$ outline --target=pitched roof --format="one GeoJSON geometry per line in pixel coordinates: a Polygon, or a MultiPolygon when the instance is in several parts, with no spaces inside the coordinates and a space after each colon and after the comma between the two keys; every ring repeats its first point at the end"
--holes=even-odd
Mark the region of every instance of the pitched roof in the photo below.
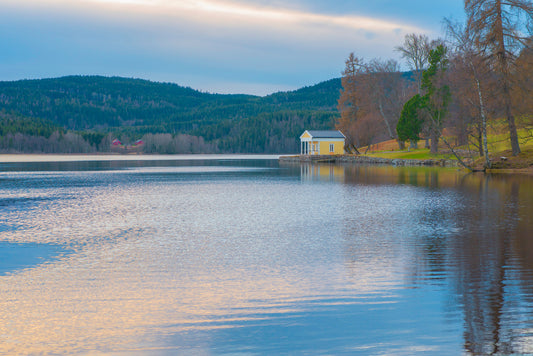
{"type": "Polygon", "coordinates": [[[340,131],[336,130],[307,130],[307,131],[312,137],[317,138],[345,138],[345,137],[340,131]]]}

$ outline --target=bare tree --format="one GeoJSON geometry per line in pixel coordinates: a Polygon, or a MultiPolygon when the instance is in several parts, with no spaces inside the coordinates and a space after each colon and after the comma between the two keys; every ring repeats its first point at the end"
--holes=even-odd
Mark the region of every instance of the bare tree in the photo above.
{"type": "Polygon", "coordinates": [[[475,120],[478,124],[477,136],[480,142],[478,144],[480,155],[485,158],[485,168],[490,168],[491,164],[488,147],[487,130],[487,113],[485,93],[483,89],[482,81],[487,81],[489,69],[476,50],[473,34],[469,26],[463,26],[446,19],[445,22],[447,28],[447,32],[455,49],[453,61],[455,70],[453,72],[458,81],[463,82],[457,85],[459,95],[458,100],[476,108],[477,114],[479,120],[475,120]],[[477,94],[473,98],[469,95],[468,91],[471,91],[477,94]],[[468,87],[470,90],[464,90],[468,87]]]}
{"type": "Polygon", "coordinates": [[[376,122],[380,122],[380,118],[378,113],[374,112],[361,117],[357,122],[355,126],[358,141],[359,141],[362,147],[366,146],[365,154],[367,153],[374,141],[383,131],[383,127],[380,125],[376,125],[376,122]]]}
{"type": "Polygon", "coordinates": [[[385,125],[389,139],[396,139],[397,136],[395,128],[401,113],[403,104],[412,94],[402,76],[399,64],[393,60],[384,61],[379,59],[373,59],[369,63],[364,65],[363,73],[358,80],[357,92],[360,99],[360,106],[364,115],[369,114],[374,114],[382,120],[385,125]]]}
{"type": "Polygon", "coordinates": [[[513,106],[516,110],[517,115],[519,119],[517,125],[526,132],[527,135],[523,138],[522,142],[532,140],[533,138],[533,102],[531,99],[531,94],[533,91],[533,37],[530,41],[531,45],[523,49],[516,61],[517,82],[512,93],[513,101],[513,106]]]}
{"type": "MultiPolygon", "coordinates": [[[[356,57],[352,53],[346,61],[346,66],[343,72],[341,96],[338,101],[338,108],[341,114],[337,126],[347,137],[347,147],[357,152],[357,147],[370,144],[376,139],[397,139],[395,128],[405,100],[413,94],[413,90],[401,73],[399,64],[393,60],[386,60],[374,59],[368,62],[356,57]]],[[[399,141],[400,147],[403,148],[403,142],[399,141]]]]}
{"type": "Polygon", "coordinates": [[[346,146],[349,151],[354,151],[359,154],[358,148],[359,144],[354,127],[358,118],[359,104],[357,94],[357,76],[361,73],[363,62],[361,58],[355,57],[354,53],[350,53],[349,57],[345,62],[345,68],[342,74],[342,87],[338,101],[338,109],[341,115],[336,127],[343,132],[346,137],[346,146]]]}
{"type": "Polygon", "coordinates": [[[512,109],[512,100],[511,96],[512,84],[512,67],[519,50],[525,46],[532,29],[530,25],[533,20],[533,2],[526,0],[465,0],[465,10],[467,14],[468,27],[472,30],[475,43],[486,60],[491,61],[494,65],[495,70],[499,75],[499,81],[503,102],[503,106],[508,125],[510,141],[513,155],[519,155],[520,149],[515,121],[512,109]]]}
{"type": "Polygon", "coordinates": [[[405,36],[403,45],[395,47],[395,50],[400,53],[402,57],[406,60],[409,66],[414,73],[415,78],[417,85],[417,93],[421,94],[422,72],[426,67],[428,63],[430,50],[433,48],[432,44],[427,36],[413,33],[405,36]]]}

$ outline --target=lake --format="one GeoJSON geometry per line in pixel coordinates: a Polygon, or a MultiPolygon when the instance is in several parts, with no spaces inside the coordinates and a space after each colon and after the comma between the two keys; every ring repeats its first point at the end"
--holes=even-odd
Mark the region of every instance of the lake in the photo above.
{"type": "Polygon", "coordinates": [[[533,177],[517,175],[472,175],[452,169],[391,167],[383,166],[281,164],[272,156],[0,156],[0,354],[224,355],[291,354],[319,355],[334,354],[388,355],[533,354],[533,177]]]}

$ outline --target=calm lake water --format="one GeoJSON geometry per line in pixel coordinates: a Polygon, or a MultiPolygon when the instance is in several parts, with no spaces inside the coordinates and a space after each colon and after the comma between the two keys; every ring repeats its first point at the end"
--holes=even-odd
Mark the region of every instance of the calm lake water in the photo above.
{"type": "Polygon", "coordinates": [[[525,176],[472,175],[445,169],[312,165],[281,165],[272,157],[205,156],[185,157],[81,157],[53,162],[21,156],[0,162],[0,354],[224,355],[287,354],[436,355],[533,353],[533,178],[525,176]]]}

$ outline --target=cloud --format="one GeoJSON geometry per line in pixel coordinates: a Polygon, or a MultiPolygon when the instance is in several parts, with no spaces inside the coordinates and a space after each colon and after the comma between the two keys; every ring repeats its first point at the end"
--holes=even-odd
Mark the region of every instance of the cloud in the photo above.
{"type": "Polygon", "coordinates": [[[146,12],[178,18],[194,19],[199,22],[210,24],[236,25],[240,23],[252,24],[256,26],[266,26],[270,27],[281,26],[285,28],[296,25],[324,26],[350,30],[363,30],[371,32],[389,32],[402,29],[406,32],[424,32],[424,30],[411,25],[369,17],[350,15],[330,15],[291,9],[277,8],[255,5],[245,5],[241,3],[215,0],[182,0],[178,1],[164,0],[85,0],[86,5],[91,3],[114,7],[120,6],[121,10],[146,12]],[[235,24],[234,19],[239,19],[235,24]]]}
{"type": "Polygon", "coordinates": [[[137,32],[141,29],[153,34],[155,39],[186,34],[193,38],[205,36],[217,38],[234,36],[238,39],[253,38],[259,41],[281,41],[285,43],[311,42],[315,41],[334,42],[339,38],[369,36],[374,40],[383,42],[410,32],[424,33],[428,31],[409,24],[366,16],[326,14],[293,9],[215,0],[49,0],[45,2],[36,0],[5,0],[13,6],[56,14],[63,14],[64,19],[82,17],[89,19],[96,25],[128,27],[137,32]]]}
{"type": "Polygon", "coordinates": [[[284,88],[308,85],[339,76],[346,56],[353,51],[364,57],[389,57],[394,55],[393,48],[400,43],[407,32],[427,33],[428,31],[401,21],[368,16],[311,11],[295,1],[288,7],[278,7],[271,1],[241,3],[234,1],[197,0],[4,0],[3,12],[0,16],[0,31],[3,25],[7,32],[0,33],[0,45],[10,43],[6,51],[25,53],[25,57],[0,67],[0,75],[31,77],[65,74],[113,74],[176,82],[194,87],[206,88],[205,78],[212,78],[214,83],[229,83],[226,92],[241,89],[260,93],[259,84],[264,83],[265,91],[277,86],[284,88]]]}
{"type": "MultiPolygon", "coordinates": [[[[246,5],[235,2],[208,0],[86,0],[80,3],[86,8],[82,11],[87,14],[92,12],[93,16],[106,17],[108,22],[115,21],[118,17],[127,26],[136,26],[135,33],[140,28],[145,29],[138,38],[161,51],[182,53],[192,51],[203,55],[215,48],[220,53],[225,52],[230,59],[235,59],[239,54],[250,55],[254,52],[276,57],[276,52],[311,54],[321,56],[316,52],[342,49],[344,54],[354,50],[370,54],[374,52],[381,56],[392,53],[393,46],[399,44],[405,34],[413,32],[428,33],[423,29],[396,21],[388,21],[365,16],[323,14],[300,10],[254,5],[246,5]]],[[[218,60],[225,60],[223,53],[218,60]]]]}

